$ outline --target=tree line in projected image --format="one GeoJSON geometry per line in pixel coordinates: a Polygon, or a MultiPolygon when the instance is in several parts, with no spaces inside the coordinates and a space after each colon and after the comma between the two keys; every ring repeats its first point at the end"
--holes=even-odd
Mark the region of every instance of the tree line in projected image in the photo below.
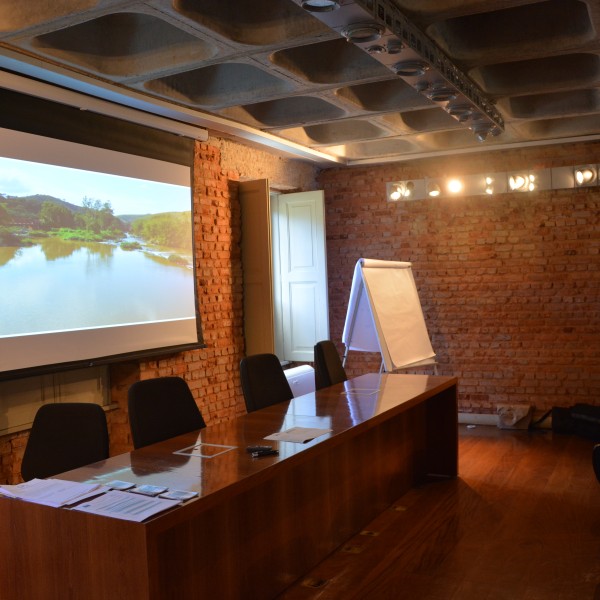
{"type": "Polygon", "coordinates": [[[145,249],[150,245],[163,250],[170,249],[174,251],[167,256],[169,262],[181,265],[189,265],[192,248],[190,212],[169,212],[146,215],[115,215],[110,202],[84,197],[80,206],[46,195],[19,197],[0,194],[0,247],[28,247],[38,244],[41,238],[52,237],[68,242],[112,242],[129,251],[145,249]],[[181,256],[177,250],[188,257],[181,256]]]}

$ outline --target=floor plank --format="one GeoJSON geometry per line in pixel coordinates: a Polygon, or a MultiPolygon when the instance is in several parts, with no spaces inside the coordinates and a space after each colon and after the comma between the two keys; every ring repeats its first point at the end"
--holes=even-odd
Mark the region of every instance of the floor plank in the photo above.
{"type": "Polygon", "coordinates": [[[481,426],[471,429],[461,425],[459,447],[459,476],[456,480],[434,482],[410,491],[355,536],[278,598],[282,600],[527,600],[600,600],[600,485],[595,478],[591,463],[592,442],[582,438],[554,434],[550,431],[513,431],[481,426]]]}

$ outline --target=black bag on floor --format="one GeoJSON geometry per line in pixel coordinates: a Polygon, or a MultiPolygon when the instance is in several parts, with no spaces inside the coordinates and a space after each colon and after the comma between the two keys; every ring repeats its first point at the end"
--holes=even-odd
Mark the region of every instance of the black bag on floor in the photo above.
{"type": "Polygon", "coordinates": [[[570,408],[556,407],[552,407],[552,428],[553,432],[560,433],[575,434],[596,441],[600,441],[600,406],[595,406],[584,404],[577,404],[570,408]]]}

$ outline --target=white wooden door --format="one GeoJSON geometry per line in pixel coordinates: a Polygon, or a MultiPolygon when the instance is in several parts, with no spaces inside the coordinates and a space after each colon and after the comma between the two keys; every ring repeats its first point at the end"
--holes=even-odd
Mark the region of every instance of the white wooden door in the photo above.
{"type": "Polygon", "coordinates": [[[272,201],[273,230],[278,239],[274,244],[275,297],[281,299],[277,303],[280,315],[276,309],[275,320],[277,346],[277,353],[281,359],[289,361],[314,361],[314,344],[318,341],[329,337],[327,282],[324,214],[324,195],[321,191],[277,195],[272,201]]]}

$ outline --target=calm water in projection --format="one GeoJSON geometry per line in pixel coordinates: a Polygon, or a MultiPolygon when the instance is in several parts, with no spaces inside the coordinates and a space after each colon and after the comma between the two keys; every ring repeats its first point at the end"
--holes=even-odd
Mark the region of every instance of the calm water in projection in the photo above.
{"type": "Polygon", "coordinates": [[[125,251],[116,246],[102,243],[67,242],[56,239],[45,239],[38,245],[28,248],[0,247],[0,336],[73,329],[191,317],[195,315],[193,269],[167,264],[166,259],[143,251],[125,251]]]}

